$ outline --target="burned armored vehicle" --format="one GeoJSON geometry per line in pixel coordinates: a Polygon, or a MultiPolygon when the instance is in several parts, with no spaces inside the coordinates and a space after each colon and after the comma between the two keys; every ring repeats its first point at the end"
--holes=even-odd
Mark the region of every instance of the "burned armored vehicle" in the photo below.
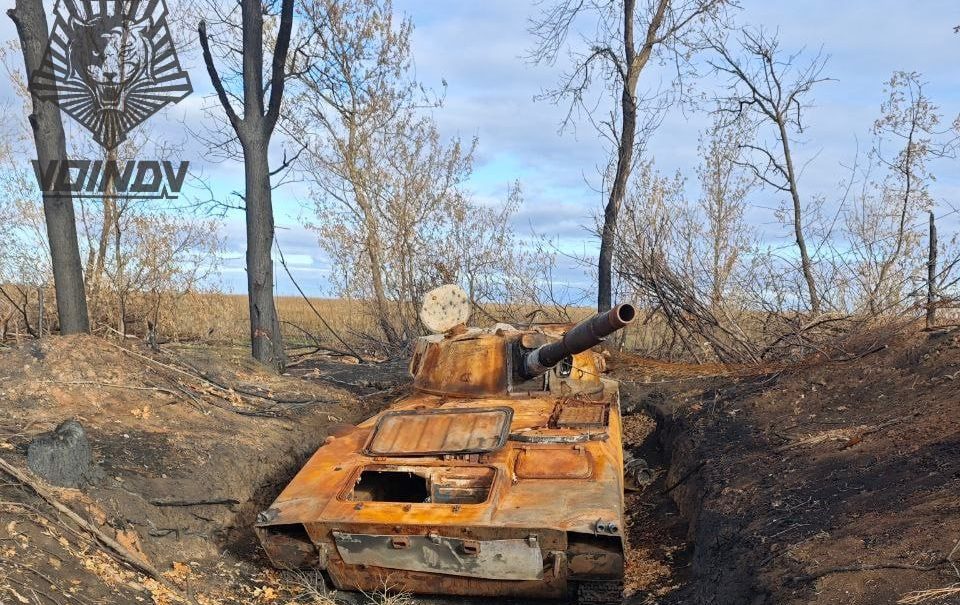
{"type": "Polygon", "coordinates": [[[606,359],[591,348],[634,319],[635,309],[626,303],[573,326],[546,325],[517,328],[502,323],[487,329],[465,328],[469,308],[465,294],[453,285],[429,293],[420,318],[437,333],[418,340],[410,364],[414,391],[374,418],[329,437],[269,508],[258,515],[256,531],[271,561],[278,567],[324,569],[337,589],[371,591],[388,587],[413,593],[538,598],[577,598],[582,603],[620,603],[624,565],[623,466],[618,383],[602,377],[606,359]]]}

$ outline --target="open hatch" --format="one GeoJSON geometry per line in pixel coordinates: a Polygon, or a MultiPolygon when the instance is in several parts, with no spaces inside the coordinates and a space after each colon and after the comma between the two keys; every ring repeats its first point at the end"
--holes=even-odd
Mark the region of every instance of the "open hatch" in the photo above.
{"type": "Polygon", "coordinates": [[[487,501],[497,473],[494,468],[483,466],[406,466],[372,465],[362,469],[349,491],[343,494],[343,499],[361,502],[457,504],[480,504],[487,501]]]}

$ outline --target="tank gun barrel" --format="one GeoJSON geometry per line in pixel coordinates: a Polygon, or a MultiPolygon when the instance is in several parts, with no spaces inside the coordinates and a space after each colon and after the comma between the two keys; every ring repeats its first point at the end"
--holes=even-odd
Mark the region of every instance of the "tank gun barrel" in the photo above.
{"type": "Polygon", "coordinates": [[[546,344],[528,352],[524,357],[521,372],[527,380],[543,374],[566,357],[583,352],[598,344],[614,332],[628,325],[634,320],[636,313],[635,308],[630,303],[623,303],[606,312],[597,314],[577,324],[563,335],[559,341],[546,344]]]}

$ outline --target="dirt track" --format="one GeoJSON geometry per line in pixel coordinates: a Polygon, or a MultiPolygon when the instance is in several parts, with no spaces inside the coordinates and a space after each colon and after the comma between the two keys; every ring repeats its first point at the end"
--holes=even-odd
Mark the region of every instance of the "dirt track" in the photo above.
{"type": "MultiPolygon", "coordinates": [[[[917,590],[946,587],[959,580],[947,557],[960,537],[960,435],[955,381],[960,380],[960,343],[955,332],[896,337],[881,351],[868,339],[857,348],[870,354],[844,363],[813,359],[801,369],[756,371],[718,366],[686,366],[629,358],[615,360],[615,373],[623,382],[626,450],[647,460],[657,477],[650,486],[628,493],[630,555],[627,603],[696,604],[823,603],[889,604],[917,590]]],[[[163,571],[170,586],[194,594],[198,603],[285,603],[300,595],[310,579],[285,576],[267,567],[249,530],[253,514],[273,497],[334,423],[355,421],[382,407],[403,389],[403,363],[366,369],[322,358],[295,368],[291,377],[276,378],[260,373],[235,350],[177,349],[154,359],[200,377],[195,380],[87,336],[29,345],[0,354],[0,456],[21,468],[28,440],[71,416],[85,423],[107,479],[87,490],[57,490],[58,497],[163,571]],[[182,500],[218,497],[238,505],[163,506],[173,495],[182,500]],[[234,396],[215,385],[237,387],[234,396]]],[[[5,480],[0,487],[0,599],[44,603],[172,603],[164,587],[116,563],[23,487],[5,480]]],[[[429,599],[430,603],[492,603],[459,599],[429,599]]]]}

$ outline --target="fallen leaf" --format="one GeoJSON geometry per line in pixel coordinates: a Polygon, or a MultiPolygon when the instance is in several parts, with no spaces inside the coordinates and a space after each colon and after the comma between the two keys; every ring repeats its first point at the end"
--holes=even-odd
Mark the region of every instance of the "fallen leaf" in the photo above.
{"type": "Polygon", "coordinates": [[[279,595],[275,589],[271,587],[264,587],[259,596],[261,601],[265,603],[270,603],[277,600],[279,595]]]}
{"type": "Polygon", "coordinates": [[[144,563],[150,564],[149,559],[142,549],[140,542],[139,535],[135,530],[116,530],[116,541],[125,547],[133,554],[144,563]]]}
{"type": "Polygon", "coordinates": [[[151,415],[151,411],[149,406],[145,405],[141,408],[136,408],[131,411],[132,415],[142,420],[147,420],[151,415]]]}

